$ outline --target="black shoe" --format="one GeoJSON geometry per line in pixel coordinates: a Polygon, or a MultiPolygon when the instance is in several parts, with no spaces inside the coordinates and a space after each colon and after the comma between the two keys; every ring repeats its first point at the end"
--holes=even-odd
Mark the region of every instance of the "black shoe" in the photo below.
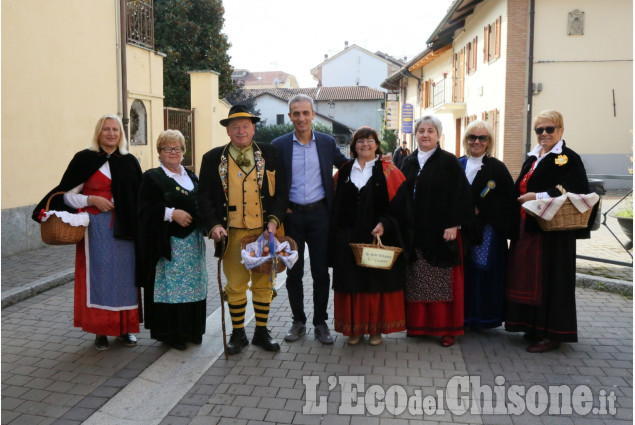
{"type": "Polygon", "coordinates": [[[240,352],[244,346],[250,345],[244,330],[245,329],[233,329],[233,330],[228,343],[227,344],[227,354],[236,354],[240,352]]]}
{"type": "Polygon", "coordinates": [[[280,346],[271,336],[269,330],[265,327],[256,327],[252,341],[252,344],[263,348],[267,351],[280,351],[280,346]]]}
{"type": "Polygon", "coordinates": [[[135,336],[129,333],[125,334],[121,334],[117,339],[122,342],[127,346],[136,346],[137,344],[137,340],[135,336]]]}
{"type": "Polygon", "coordinates": [[[109,344],[107,336],[101,335],[96,335],[95,343],[94,344],[96,349],[101,351],[106,350],[109,348],[109,344]]]}
{"type": "Polygon", "coordinates": [[[174,341],[170,342],[170,344],[171,347],[177,350],[182,351],[186,350],[187,347],[185,343],[181,341],[174,341]]]}
{"type": "Polygon", "coordinates": [[[321,323],[323,324],[316,325],[314,330],[315,338],[319,341],[324,344],[333,344],[334,341],[330,333],[330,331],[328,327],[325,323],[321,323]]]}

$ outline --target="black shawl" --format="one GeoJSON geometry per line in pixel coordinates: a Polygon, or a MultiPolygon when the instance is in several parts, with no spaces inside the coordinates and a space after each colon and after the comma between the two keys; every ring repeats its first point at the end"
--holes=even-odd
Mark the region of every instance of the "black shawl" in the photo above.
{"type": "MultiPolygon", "coordinates": [[[[496,158],[485,156],[482,162],[482,167],[477,173],[470,187],[472,199],[479,212],[475,219],[466,229],[469,233],[469,239],[472,244],[482,244],[482,233],[486,224],[490,225],[504,237],[508,239],[517,231],[517,227],[513,227],[513,219],[514,213],[518,206],[514,190],[514,182],[505,164],[496,158]],[[495,186],[485,193],[488,183],[495,186]]],[[[467,161],[467,157],[463,157],[459,160],[462,164],[467,161]]]]}
{"type": "MultiPolygon", "coordinates": [[[[562,153],[549,153],[539,162],[527,183],[527,192],[546,192],[551,197],[558,197],[562,194],[556,186],[560,185],[568,192],[579,194],[586,194],[590,192],[585,168],[580,156],[568,147],[563,140],[562,153]],[[560,156],[561,160],[556,161],[560,156]]],[[[529,156],[523,165],[518,179],[515,183],[515,195],[520,196],[520,183],[525,175],[529,172],[537,157],[529,156]]],[[[599,201],[593,209],[586,229],[575,230],[576,238],[590,238],[590,228],[594,221],[599,205],[599,201]]],[[[528,215],[525,224],[525,231],[535,233],[540,231],[537,220],[528,215]]],[[[518,228],[520,219],[520,207],[514,209],[515,215],[515,228],[518,228]]]]}
{"type": "MultiPolygon", "coordinates": [[[[140,185],[142,173],[137,159],[131,154],[122,155],[117,148],[112,154],[108,154],[102,150],[96,151],[88,149],[76,153],[65,171],[60,183],[45,196],[37,205],[32,214],[32,219],[39,222],[39,212],[45,208],[48,198],[54,193],[60,191],[67,192],[86,181],[108,160],[112,179],[112,190],[115,207],[115,213],[113,233],[116,238],[125,239],[134,239],[137,231],[136,214],[138,190],[140,185]]],[[[50,210],[77,212],[77,210],[65,204],[61,195],[53,198],[49,207],[50,210]]]]}
{"type": "Polygon", "coordinates": [[[473,219],[474,210],[470,194],[469,184],[465,176],[465,172],[455,156],[437,146],[437,150],[433,153],[419,173],[418,150],[404,160],[402,167],[402,171],[406,178],[407,192],[414,197],[413,206],[410,215],[414,221],[414,241],[413,248],[420,248],[425,258],[430,264],[439,267],[449,267],[459,265],[461,261],[457,240],[445,241],[443,237],[445,229],[465,225],[473,219]]]}

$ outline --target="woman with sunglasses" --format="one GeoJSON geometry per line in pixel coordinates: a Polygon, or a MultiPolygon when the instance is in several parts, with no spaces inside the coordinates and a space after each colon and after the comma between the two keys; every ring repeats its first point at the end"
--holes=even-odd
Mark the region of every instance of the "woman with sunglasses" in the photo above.
{"type": "Polygon", "coordinates": [[[137,271],[139,276],[138,284],[144,286],[145,324],[152,338],[166,343],[176,350],[185,350],[187,341],[199,345],[205,332],[208,278],[205,259],[206,246],[198,215],[196,199],[198,191],[198,180],[195,174],[181,165],[185,151],[185,138],[179,130],[164,130],[158,137],[157,144],[160,166],[144,173],[139,194],[139,250],[137,271]]]}
{"type": "MultiPolygon", "coordinates": [[[[577,330],[575,296],[576,238],[588,238],[590,228],[568,231],[542,231],[534,218],[524,213],[520,205],[530,200],[554,198],[561,195],[560,187],[568,192],[586,194],[589,190],[586,172],[580,156],[568,147],[562,138],[564,130],[563,117],[558,111],[548,110],[539,113],[534,119],[534,130],[537,136],[538,145],[529,153],[515,184],[515,190],[518,202],[515,212],[519,233],[511,242],[506,291],[506,302],[505,327],[508,332],[525,332],[525,338],[531,342],[526,351],[533,353],[541,353],[558,348],[561,342],[577,342],[577,330]]],[[[589,223],[594,221],[594,211],[589,223]]]]}
{"type": "Polygon", "coordinates": [[[491,127],[488,123],[478,120],[470,123],[465,130],[463,141],[465,155],[459,159],[470,185],[475,214],[475,220],[464,228],[466,251],[464,258],[464,322],[466,328],[494,328],[502,325],[504,302],[504,285],[506,273],[507,253],[507,240],[510,234],[511,224],[510,217],[515,206],[514,182],[506,166],[492,155],[495,150],[495,138],[491,127]]]}

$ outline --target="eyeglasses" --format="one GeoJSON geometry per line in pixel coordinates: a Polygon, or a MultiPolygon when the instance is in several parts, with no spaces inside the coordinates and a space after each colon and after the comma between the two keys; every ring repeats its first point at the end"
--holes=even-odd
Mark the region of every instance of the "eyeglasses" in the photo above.
{"type": "Polygon", "coordinates": [[[373,139],[358,139],[356,142],[356,144],[361,144],[366,143],[370,144],[375,143],[375,140],[373,139]]]}
{"type": "Polygon", "coordinates": [[[548,126],[546,127],[539,127],[534,129],[534,130],[537,135],[542,135],[544,131],[545,132],[548,134],[553,134],[556,128],[562,128],[558,126],[548,126]]]}
{"type": "Polygon", "coordinates": [[[480,143],[484,143],[489,140],[489,136],[485,135],[477,135],[471,134],[467,136],[467,139],[469,143],[476,143],[477,139],[480,143]]]}
{"type": "Polygon", "coordinates": [[[165,153],[182,153],[182,149],[179,147],[171,147],[173,148],[168,147],[166,148],[162,148],[161,150],[165,153]]]}

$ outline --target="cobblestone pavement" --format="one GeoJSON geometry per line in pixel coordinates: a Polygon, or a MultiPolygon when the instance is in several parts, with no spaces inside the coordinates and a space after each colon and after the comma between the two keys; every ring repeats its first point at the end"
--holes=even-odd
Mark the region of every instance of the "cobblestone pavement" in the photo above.
{"type": "MultiPolygon", "coordinates": [[[[345,344],[341,335],[335,334],[336,340],[332,346],[325,346],[314,340],[313,329],[309,327],[306,337],[294,343],[282,343],[281,352],[269,353],[250,345],[242,353],[228,358],[210,356],[209,364],[177,399],[170,399],[171,387],[167,385],[154,396],[164,397],[171,408],[161,420],[123,420],[110,423],[213,424],[265,424],[282,423],[305,424],[390,424],[425,423],[550,424],[632,424],[632,301],[617,294],[577,288],[580,341],[576,344],[564,344],[559,350],[539,355],[528,354],[524,350],[526,343],[520,335],[507,333],[500,329],[466,333],[452,348],[441,348],[435,338],[406,338],[404,333],[389,335],[378,348],[365,343],[352,347],[345,344]],[[461,399],[450,392],[457,387],[457,376],[480,376],[480,385],[499,386],[522,385],[533,398],[526,397],[529,407],[519,414],[480,414],[477,409],[463,414],[450,406],[461,399]],[[600,402],[610,402],[615,395],[616,414],[581,414],[580,408],[565,414],[531,414],[547,406],[548,402],[538,396],[551,385],[566,385],[573,393],[573,399],[582,406],[587,395],[594,397],[588,408],[601,408],[600,402]],[[433,395],[442,390],[447,397],[443,414],[422,414],[405,407],[401,401],[382,409],[382,398],[371,391],[399,393],[393,385],[399,385],[411,401],[433,395]],[[363,376],[366,399],[378,399],[377,408],[370,403],[361,410],[361,415],[347,413],[346,401],[352,393],[341,385],[347,378],[358,382],[363,376]],[[318,379],[315,403],[303,380],[318,379]],[[537,397],[537,406],[529,403],[537,397]]],[[[98,353],[93,347],[93,336],[72,327],[73,303],[73,282],[36,294],[2,309],[2,372],[1,376],[2,424],[66,424],[95,423],[107,402],[117,400],[123,389],[135,387],[142,374],[154,365],[177,371],[186,363],[193,362],[204,347],[190,347],[179,358],[165,345],[149,339],[149,332],[141,330],[137,347],[130,348],[113,341],[109,350],[98,353]]],[[[2,297],[30,284],[61,276],[73,266],[73,247],[48,247],[29,254],[2,259],[2,297]]],[[[291,322],[286,291],[283,287],[273,302],[270,326],[273,335],[281,342],[291,322]]],[[[611,239],[602,239],[600,232],[594,232],[592,240],[579,243],[578,253],[602,246],[601,254],[621,261],[625,253],[608,245],[611,239]]],[[[207,307],[210,315],[219,309],[216,260],[210,254],[208,261],[210,283],[207,307]]],[[[632,281],[632,268],[608,265],[603,277],[632,281]]],[[[144,404],[132,398],[122,413],[129,409],[144,411],[144,404]]],[[[483,386],[480,397],[488,401],[497,395],[483,386]]],[[[306,278],[306,298],[310,300],[310,278],[306,278]]],[[[476,395],[467,390],[464,401],[474,400],[476,395]]],[[[602,265],[593,261],[588,270],[598,270],[602,265]]],[[[250,336],[254,325],[250,323],[247,327],[250,336]]],[[[578,261],[578,272],[586,264],[578,261]]]]}
{"type": "MultiPolygon", "coordinates": [[[[601,227],[597,231],[593,231],[591,239],[585,240],[578,240],[578,254],[593,257],[628,263],[632,263],[632,250],[626,251],[622,245],[629,243],[628,239],[615,218],[611,214],[632,203],[632,197],[628,197],[607,214],[601,216],[601,227]]],[[[577,264],[577,271],[580,273],[632,282],[633,278],[633,268],[620,265],[615,265],[594,261],[578,259],[577,264]]],[[[608,211],[627,193],[623,191],[612,191],[602,198],[602,212],[608,211]]]]}

